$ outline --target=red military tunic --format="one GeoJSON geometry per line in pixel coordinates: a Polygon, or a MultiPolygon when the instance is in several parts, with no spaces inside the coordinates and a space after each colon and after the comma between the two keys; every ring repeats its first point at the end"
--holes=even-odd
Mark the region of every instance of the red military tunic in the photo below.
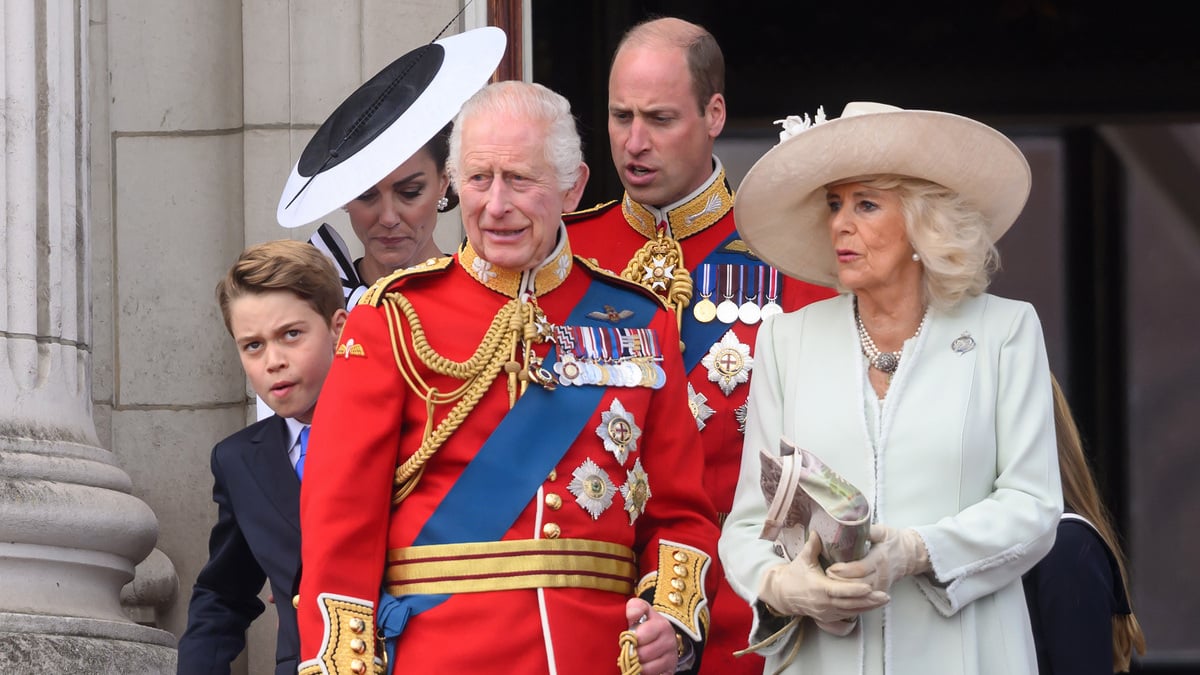
{"type": "MultiPolygon", "coordinates": [[[[692,313],[705,287],[700,264],[717,248],[725,250],[722,260],[730,261],[729,253],[742,253],[747,265],[762,264],[737,238],[723,245],[735,232],[733,196],[720,163],[714,158],[716,168],[709,182],[692,195],[659,211],[631,201],[627,193],[621,202],[614,202],[564,216],[573,248],[580,257],[593,259],[602,267],[620,275],[640,249],[659,234],[658,220],[668,222],[667,236],[675,238],[682,252],[682,264],[690,274],[693,287],[692,299],[683,312],[684,321],[696,321],[692,313]]],[[[704,487],[712,498],[722,520],[730,509],[739,472],[743,439],[742,422],[749,389],[748,380],[734,383],[727,396],[719,374],[716,381],[710,378],[712,367],[697,361],[687,376],[692,389],[692,407],[700,429],[705,458],[704,487]]],[[[732,652],[746,648],[752,622],[751,609],[729,588],[722,573],[719,588],[713,603],[712,627],[704,651],[700,673],[716,675],[762,673],[763,660],[755,654],[734,658],[732,652]]],[[[781,297],[777,301],[784,311],[792,311],[817,300],[832,297],[835,291],[776,274],[781,297]]],[[[727,327],[752,360],[758,323],[747,324],[739,320],[727,327]]],[[[685,355],[696,359],[713,349],[712,344],[685,344],[685,355]]],[[[717,279],[709,278],[713,302],[721,302],[717,279]]],[[[647,285],[653,285],[654,274],[642,274],[647,285]]],[[[724,329],[715,334],[717,341],[728,340],[724,329]]],[[[710,266],[710,278],[718,268],[710,266]]],[[[745,375],[754,373],[752,363],[745,375]]]]}
{"type": "MultiPolygon", "coordinates": [[[[406,566],[413,552],[432,550],[422,533],[499,425],[510,416],[510,379],[503,370],[494,380],[479,379],[481,396],[464,417],[452,412],[471,392],[456,401],[449,396],[471,384],[470,363],[498,315],[530,284],[545,322],[526,321],[525,338],[567,323],[571,311],[587,313],[598,326],[619,326],[632,307],[643,307],[632,319],[669,344],[678,339],[672,316],[640,289],[580,264],[563,242],[540,269],[521,275],[492,267],[466,246],[457,255],[380,281],[350,314],[315,414],[301,495],[303,569],[298,609],[303,673],[348,673],[370,661],[372,626],[394,620],[374,614],[382,583],[395,595],[431,602],[408,619],[395,644],[397,672],[430,673],[614,674],[620,633],[626,629],[625,602],[636,593],[647,599],[699,648],[706,631],[718,532],[714,510],[702,486],[702,462],[690,450],[699,439],[684,399],[686,386],[678,351],[662,349],[662,386],[589,386],[599,403],[579,412],[583,430],[570,434],[547,469],[536,469],[530,494],[512,490],[503,470],[470,497],[482,521],[506,498],[516,505],[515,521],[498,537],[456,545],[482,555],[406,566]],[[590,553],[568,559],[582,561],[591,585],[569,583],[539,567],[546,578],[529,588],[503,589],[504,584],[553,558],[537,547],[581,541],[590,553]],[[410,493],[393,508],[394,476],[428,436],[437,437],[444,427],[454,428],[426,463],[410,493]],[[616,295],[617,305],[588,305],[596,284],[616,295]],[[627,574],[612,570],[615,549],[629,550],[627,574]],[[469,592],[453,584],[478,573],[469,592]],[[457,377],[434,372],[439,359],[441,370],[461,370],[457,377]],[[428,587],[400,586],[420,578],[428,587]],[[502,545],[527,553],[513,557],[502,545]]],[[[537,431],[501,444],[512,457],[504,467],[524,474],[525,456],[544,434],[551,438],[564,418],[534,415],[537,431]]],[[[520,342],[497,353],[528,365],[520,342]]],[[[553,345],[529,341],[536,356],[546,358],[553,345]]],[[[475,516],[447,524],[452,529],[471,529],[475,516]]],[[[509,322],[498,322],[500,335],[508,335],[509,322]]],[[[536,394],[557,397],[569,387],[536,394]]]]}

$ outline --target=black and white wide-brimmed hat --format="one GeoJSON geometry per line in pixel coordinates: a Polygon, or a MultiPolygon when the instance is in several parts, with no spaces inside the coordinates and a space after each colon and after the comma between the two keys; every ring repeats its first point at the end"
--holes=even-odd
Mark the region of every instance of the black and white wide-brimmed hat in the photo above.
{"type": "Polygon", "coordinates": [[[856,102],[847,104],[840,118],[811,124],[785,125],[784,139],[760,158],[746,175],[737,192],[734,207],[736,227],[751,251],[789,276],[828,287],[837,287],[837,263],[828,227],[829,213],[825,186],[860,177],[889,174],[925,179],[955,191],[985,216],[993,243],[1005,233],[1022,211],[1031,189],[1031,173],[1024,155],[1004,134],[975,120],[946,112],[902,109],[881,103],[856,102]]]}
{"type": "Polygon", "coordinates": [[[474,29],[427,44],[404,54],[354,91],[324,122],[307,145],[290,174],[279,201],[277,219],[281,226],[291,228],[310,223],[341,207],[377,183],[422,148],[440,130],[453,119],[467,99],[485,85],[504,53],[507,37],[497,26],[474,29]]]}

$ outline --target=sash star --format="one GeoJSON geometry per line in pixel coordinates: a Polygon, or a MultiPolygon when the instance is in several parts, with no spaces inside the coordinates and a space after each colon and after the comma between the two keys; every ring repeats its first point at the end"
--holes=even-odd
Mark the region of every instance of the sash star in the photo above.
{"type": "Polygon", "coordinates": [[[598,519],[602,512],[610,507],[617,489],[605,471],[589,458],[573,471],[573,477],[568,486],[568,490],[576,497],[577,504],[591,515],[594,520],[598,519]]]}
{"type": "Polygon", "coordinates": [[[689,381],[688,386],[689,407],[696,421],[699,430],[704,430],[706,420],[714,414],[715,410],[707,405],[707,397],[703,394],[696,392],[692,384],[689,381]]]}
{"type": "Polygon", "coordinates": [[[630,452],[637,450],[637,442],[643,431],[636,425],[633,415],[625,409],[618,399],[614,398],[609,410],[602,413],[601,423],[595,430],[597,434],[603,441],[605,449],[614,454],[620,464],[624,465],[630,452]]]}
{"type": "Polygon", "coordinates": [[[753,359],[750,355],[750,346],[741,343],[733,331],[729,330],[718,343],[712,344],[708,354],[700,361],[708,371],[708,379],[718,384],[725,395],[729,396],[737,385],[748,381],[750,371],[753,366],[753,359]]]}

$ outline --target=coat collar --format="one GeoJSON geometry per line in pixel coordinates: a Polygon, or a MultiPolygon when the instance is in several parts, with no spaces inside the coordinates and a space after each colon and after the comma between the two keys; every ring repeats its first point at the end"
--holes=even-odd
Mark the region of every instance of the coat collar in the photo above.
{"type": "Polygon", "coordinates": [[[546,259],[538,266],[531,270],[515,271],[498,267],[481,257],[474,250],[469,241],[464,242],[457,255],[458,262],[471,277],[491,290],[511,298],[516,298],[526,293],[536,296],[545,295],[562,284],[570,273],[573,263],[572,253],[564,225],[560,223],[557,236],[557,244],[546,259]]]}
{"type": "Polygon", "coordinates": [[[657,224],[665,220],[667,224],[666,236],[680,240],[703,231],[726,215],[733,207],[734,197],[720,160],[713,156],[714,170],[708,181],[694,192],[679,201],[661,208],[641,204],[635,201],[626,193],[622,201],[622,212],[630,226],[649,240],[658,236],[657,224]]]}

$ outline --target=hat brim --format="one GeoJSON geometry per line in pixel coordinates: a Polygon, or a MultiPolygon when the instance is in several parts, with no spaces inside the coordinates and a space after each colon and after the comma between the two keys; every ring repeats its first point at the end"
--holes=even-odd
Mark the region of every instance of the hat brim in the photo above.
{"type": "Polygon", "coordinates": [[[299,161],[292,167],[277,208],[277,220],[282,227],[293,228],[313,222],[347,203],[374,185],[410,158],[455,116],[466,101],[485,84],[499,63],[506,47],[506,36],[501,29],[489,26],[472,30],[436,41],[444,50],[443,60],[439,69],[415,101],[384,130],[350,157],[339,159],[337,164],[308,176],[302,175],[299,161]]]}
{"type": "Polygon", "coordinates": [[[895,175],[920,178],[952,189],[985,216],[993,242],[999,239],[1021,213],[1031,188],[1029,165],[1018,148],[1005,135],[975,120],[940,111],[896,110],[843,117],[815,125],[776,145],[754,164],[739,187],[734,206],[736,226],[747,246],[764,260],[794,278],[829,287],[838,287],[837,263],[828,227],[829,210],[826,198],[826,186],[860,176],[895,175]]]}

